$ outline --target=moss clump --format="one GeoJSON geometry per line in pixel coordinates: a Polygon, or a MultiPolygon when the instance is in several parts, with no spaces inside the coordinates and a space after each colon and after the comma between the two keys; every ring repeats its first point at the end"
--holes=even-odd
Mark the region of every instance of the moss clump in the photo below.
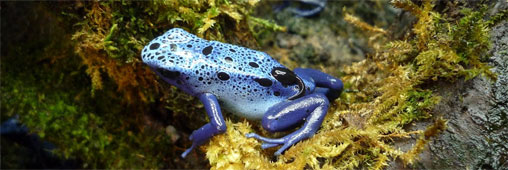
{"type": "Polygon", "coordinates": [[[343,80],[347,88],[357,92],[343,94],[327,116],[321,128],[315,136],[297,144],[288,150],[274,162],[270,162],[265,156],[273,154],[272,150],[262,151],[258,140],[254,143],[244,137],[245,133],[250,131],[246,123],[239,123],[232,125],[243,129],[233,129],[227,137],[234,140],[227,140],[222,136],[215,137],[206,148],[208,157],[213,167],[219,169],[234,165],[245,169],[266,168],[303,169],[307,167],[315,169],[353,169],[357,168],[382,169],[388,165],[388,161],[399,158],[407,164],[413,164],[428,141],[446,128],[446,120],[436,119],[434,124],[424,131],[407,131],[404,127],[418,120],[433,118],[432,109],[440,100],[440,96],[435,95],[432,90],[434,81],[453,81],[459,79],[471,79],[481,74],[495,80],[495,76],[482,61],[489,48],[488,20],[484,20],[485,10],[474,12],[468,9],[461,10],[460,18],[452,18],[434,11],[432,1],[424,1],[420,6],[408,0],[391,2],[394,6],[410,12],[418,19],[413,28],[413,35],[401,40],[391,40],[385,36],[393,33],[363,22],[352,15],[348,14],[346,20],[370,34],[373,48],[375,52],[362,61],[345,68],[343,80]],[[406,152],[401,151],[393,145],[392,140],[408,138],[415,135],[421,135],[416,145],[406,152]],[[228,152],[238,147],[235,143],[248,143],[256,149],[239,150],[238,152],[228,152]],[[257,158],[255,164],[249,161],[238,164],[236,157],[248,160],[257,158]],[[225,154],[218,157],[217,152],[225,154]]]}
{"type": "MultiPolygon", "coordinates": [[[[45,141],[49,141],[58,147],[52,152],[64,159],[75,159],[83,163],[82,168],[113,168],[130,167],[134,168],[155,167],[171,167],[176,165],[172,162],[164,163],[159,162],[166,157],[177,156],[166,150],[173,150],[173,143],[163,129],[158,129],[147,126],[142,114],[133,114],[140,110],[121,103],[123,99],[115,94],[115,88],[108,82],[104,88],[107,93],[100,93],[93,97],[90,93],[90,80],[85,71],[78,56],[74,55],[72,50],[73,44],[70,38],[71,31],[66,18],[51,11],[65,10],[65,6],[50,8],[51,4],[40,3],[28,4],[20,4],[13,2],[6,4],[6,10],[18,17],[10,17],[7,22],[19,24],[26,28],[17,34],[12,33],[16,28],[2,24],[2,30],[12,34],[3,34],[1,42],[7,44],[2,52],[1,63],[1,75],[2,85],[0,91],[2,103],[1,111],[3,120],[16,115],[20,115],[20,121],[28,127],[31,133],[35,133],[45,141]],[[40,27],[32,27],[23,24],[44,25],[40,27]],[[126,112],[123,108],[129,108],[134,112],[126,112]],[[16,11],[23,11],[24,14],[17,14],[16,11]]],[[[24,168],[25,164],[19,165],[9,165],[13,168],[24,168]]],[[[4,155],[2,150],[2,164],[10,155],[4,155]]],[[[12,148],[6,146],[1,150],[12,148]]]]}

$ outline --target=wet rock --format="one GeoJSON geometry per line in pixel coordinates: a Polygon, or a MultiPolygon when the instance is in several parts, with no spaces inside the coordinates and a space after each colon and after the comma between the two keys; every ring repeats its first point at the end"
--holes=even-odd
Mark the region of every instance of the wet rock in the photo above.
{"type": "MultiPolygon", "coordinates": [[[[491,32],[492,50],[489,64],[493,66],[492,70],[498,74],[497,81],[492,81],[482,77],[478,77],[468,81],[459,81],[452,83],[439,83],[434,91],[442,97],[441,103],[434,108],[435,117],[443,117],[449,121],[447,130],[428,143],[425,149],[420,155],[420,160],[410,168],[427,169],[508,169],[508,134],[508,22],[505,21],[494,27],[491,32]]],[[[403,151],[410,149],[415,140],[411,140],[412,142],[402,141],[395,145],[403,151]]],[[[409,128],[412,130],[423,129],[433,122],[429,120],[426,122],[420,122],[409,128]]],[[[405,168],[400,160],[396,160],[389,165],[389,169],[396,169],[405,168]]]]}

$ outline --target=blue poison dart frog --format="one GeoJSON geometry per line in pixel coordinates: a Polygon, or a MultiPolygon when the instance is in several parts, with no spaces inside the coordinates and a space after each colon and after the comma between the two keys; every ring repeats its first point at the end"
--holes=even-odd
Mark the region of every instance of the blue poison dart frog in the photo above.
{"type": "Polygon", "coordinates": [[[320,126],[327,112],[329,102],[337,98],[341,92],[343,87],[341,80],[317,70],[304,68],[298,68],[292,71],[282,65],[265,53],[234,45],[213,41],[204,40],[179,28],[173,28],[150,42],[142,51],[142,60],[165,81],[177,87],[187,93],[200,99],[203,104],[209,118],[210,122],[193,132],[189,138],[194,144],[180,156],[184,157],[196,147],[203,144],[214,136],[225,132],[227,127],[220,109],[222,108],[247,119],[260,120],[263,128],[270,132],[275,132],[289,130],[303,123],[302,127],[290,134],[278,139],[265,138],[253,133],[245,134],[250,138],[255,138],[264,142],[262,145],[262,149],[283,145],[274,155],[279,155],[293,145],[300,141],[313,136],[320,126]]]}
{"type": "MultiPolygon", "coordinates": [[[[318,14],[325,8],[327,0],[299,0],[302,4],[306,4],[311,6],[314,7],[310,9],[290,8],[290,9],[292,13],[301,17],[308,17],[313,16],[318,14]]],[[[290,1],[288,0],[284,0],[282,4],[276,7],[275,8],[275,12],[279,12],[290,5],[290,1]]]]}

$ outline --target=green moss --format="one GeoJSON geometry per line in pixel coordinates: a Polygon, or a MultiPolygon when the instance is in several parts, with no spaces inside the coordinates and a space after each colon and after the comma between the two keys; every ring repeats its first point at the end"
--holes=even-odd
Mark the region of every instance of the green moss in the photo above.
{"type": "Polygon", "coordinates": [[[397,117],[402,125],[403,125],[416,121],[432,117],[429,113],[432,110],[433,106],[439,103],[439,97],[433,95],[431,91],[429,90],[422,91],[414,90],[413,90],[409,92],[408,93],[409,96],[407,101],[405,102],[404,111],[400,114],[397,117]]]}
{"type": "MultiPolygon", "coordinates": [[[[167,167],[172,165],[165,165],[158,162],[165,157],[174,154],[163,150],[173,150],[173,143],[163,129],[157,129],[138,127],[132,127],[141,125],[140,118],[132,113],[124,113],[121,98],[113,97],[115,93],[99,94],[92,98],[89,92],[89,80],[80,64],[80,60],[69,51],[62,50],[73,44],[63,43],[70,41],[63,36],[55,36],[59,30],[55,31],[53,36],[43,35],[49,37],[58,37],[45,39],[31,39],[34,43],[26,44],[20,49],[12,48],[2,58],[2,63],[10,63],[2,66],[2,86],[1,90],[2,108],[2,121],[14,115],[20,115],[20,121],[44,140],[48,141],[59,147],[53,152],[63,159],[77,159],[84,162],[83,168],[95,168],[108,167],[112,168],[129,167],[167,167]],[[58,58],[58,64],[52,62],[55,56],[69,56],[64,58],[58,58]],[[56,43],[59,45],[48,45],[44,49],[37,48],[42,44],[52,44],[56,43]],[[149,154],[147,151],[157,151],[149,154]]],[[[115,91],[107,87],[107,91],[115,91]]]]}
{"type": "MultiPolygon", "coordinates": [[[[139,61],[139,52],[147,42],[171,28],[178,27],[184,28],[191,32],[208,39],[217,40],[224,40],[222,31],[221,25],[226,25],[227,20],[232,20],[238,23],[243,22],[248,15],[250,10],[256,3],[255,1],[227,1],[223,0],[213,1],[190,1],[181,0],[177,1],[160,1],[152,2],[124,1],[120,2],[114,1],[107,1],[95,3],[86,3],[85,6],[87,13],[85,14],[88,19],[77,24],[83,29],[75,34],[75,39],[82,41],[86,41],[86,39],[97,41],[101,44],[93,47],[106,50],[107,56],[120,60],[119,63],[130,63],[139,61]]],[[[254,23],[258,23],[263,25],[272,29],[280,29],[280,28],[261,19],[250,17],[254,23]]]]}
{"type": "Polygon", "coordinates": [[[508,18],[508,10],[505,9],[505,10],[500,11],[494,15],[487,21],[487,26],[488,24],[489,28],[491,28],[499,23],[507,20],[508,18]]]}
{"type": "Polygon", "coordinates": [[[392,114],[387,114],[381,115],[375,119],[378,121],[388,121],[386,120],[392,121],[397,124],[404,125],[408,124],[415,121],[426,119],[431,117],[430,111],[432,110],[433,106],[440,102],[440,98],[433,95],[432,91],[428,90],[412,89],[407,92],[403,93],[408,96],[402,97],[406,100],[400,102],[401,104],[397,106],[396,112],[392,114]]]}

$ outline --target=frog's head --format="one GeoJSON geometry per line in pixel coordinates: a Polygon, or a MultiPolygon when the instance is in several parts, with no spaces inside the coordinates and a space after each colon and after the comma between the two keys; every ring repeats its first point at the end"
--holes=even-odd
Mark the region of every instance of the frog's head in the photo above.
{"type": "Polygon", "coordinates": [[[195,43],[199,38],[179,28],[173,28],[168,31],[162,35],[158,37],[153,40],[147,45],[143,49],[141,54],[143,62],[151,67],[154,71],[158,73],[171,83],[172,80],[176,81],[182,74],[184,70],[189,70],[191,62],[193,57],[191,51],[185,50],[185,46],[195,43]]]}

